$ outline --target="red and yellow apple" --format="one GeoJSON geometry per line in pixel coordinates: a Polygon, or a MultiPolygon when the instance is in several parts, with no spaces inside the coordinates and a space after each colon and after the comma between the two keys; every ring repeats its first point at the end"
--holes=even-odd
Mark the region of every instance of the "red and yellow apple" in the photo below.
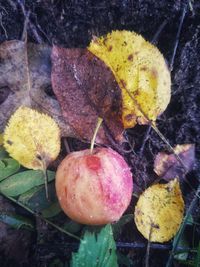
{"type": "Polygon", "coordinates": [[[100,225],[110,223],[119,220],[119,219],[127,208],[131,199],[133,186],[132,175],[130,169],[122,156],[115,151],[109,148],[95,148],[92,153],[92,155],[90,149],[71,153],[62,161],[57,170],[56,177],[56,190],[59,202],[64,212],[72,219],[83,224],[100,225]]]}

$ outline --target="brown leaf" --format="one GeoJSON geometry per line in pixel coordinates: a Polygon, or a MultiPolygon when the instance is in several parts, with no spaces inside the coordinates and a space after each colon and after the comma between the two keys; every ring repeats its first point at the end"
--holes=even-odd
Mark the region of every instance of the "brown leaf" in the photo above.
{"type": "Polygon", "coordinates": [[[19,106],[23,105],[35,108],[39,111],[47,113],[57,121],[62,131],[62,135],[69,136],[74,136],[73,130],[69,126],[63,119],[58,101],[47,93],[47,88],[51,88],[51,58],[50,60],[51,49],[49,46],[32,44],[30,42],[27,46],[25,42],[13,40],[15,41],[6,41],[0,45],[0,132],[3,131],[8,120],[19,106]]]}
{"type": "Polygon", "coordinates": [[[195,161],[195,145],[193,144],[185,144],[183,145],[177,145],[174,149],[174,150],[179,156],[183,162],[186,168],[186,170],[184,169],[174,154],[168,154],[164,152],[162,152],[158,153],[155,159],[154,164],[154,170],[158,176],[159,176],[166,180],[170,180],[178,176],[183,179],[187,170],[187,172],[191,171],[194,165],[195,161]]]}
{"type": "MultiPolygon", "coordinates": [[[[67,49],[54,46],[52,50],[52,84],[54,92],[61,106],[62,112],[65,119],[74,130],[76,134],[82,139],[90,140],[92,138],[98,117],[102,117],[104,119],[104,123],[116,140],[121,141],[122,137],[123,128],[121,120],[121,108],[122,102],[121,95],[121,91],[110,69],[105,64],[86,49],[67,49]]],[[[97,137],[97,142],[106,143],[107,139],[104,127],[101,127],[97,137]]]]}
{"type": "Polygon", "coordinates": [[[24,104],[29,104],[30,99],[29,99],[27,71],[25,64],[26,60],[26,53],[24,53],[25,46],[24,42],[16,41],[8,41],[0,45],[0,87],[1,92],[4,92],[4,98],[1,99],[0,110],[0,131],[3,131],[8,118],[10,117],[13,112],[19,105],[24,104]]]}

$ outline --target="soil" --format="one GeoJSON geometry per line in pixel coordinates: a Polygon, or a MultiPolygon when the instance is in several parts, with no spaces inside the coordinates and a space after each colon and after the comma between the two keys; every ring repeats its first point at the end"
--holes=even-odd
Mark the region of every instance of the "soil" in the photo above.
{"type": "MultiPolygon", "coordinates": [[[[29,22],[27,26],[27,40],[36,43],[58,44],[64,47],[86,47],[90,41],[93,35],[99,35],[104,34],[114,29],[125,29],[134,31],[141,34],[148,40],[156,44],[163,54],[171,69],[172,85],[172,96],[171,101],[167,109],[157,120],[157,126],[167,139],[171,145],[190,143],[195,144],[196,158],[199,159],[200,153],[200,32],[200,1],[162,0],[112,0],[108,1],[86,0],[33,0],[20,1],[0,0],[0,43],[6,40],[21,39],[25,22],[25,17],[29,12],[29,22]],[[178,36],[181,19],[183,23],[178,36]]],[[[1,259],[1,266],[12,266],[14,260],[16,266],[46,266],[55,259],[64,260],[69,259],[72,250],[76,249],[77,244],[73,245],[72,240],[66,240],[54,230],[49,228],[37,219],[37,236],[33,236],[30,241],[30,234],[24,233],[19,237],[22,243],[26,234],[27,236],[27,251],[16,259],[16,250],[12,253],[6,249],[1,259]],[[42,243],[37,241],[42,239],[42,243]]],[[[132,169],[135,182],[139,188],[143,190],[154,181],[153,164],[156,154],[160,151],[168,151],[168,147],[152,129],[146,136],[149,126],[137,126],[132,129],[128,130],[125,135],[130,144],[126,143],[121,151],[132,169]],[[129,150],[131,143],[133,150],[129,150]]],[[[116,241],[129,243],[126,248],[119,248],[120,252],[127,254],[132,258],[135,266],[144,266],[144,258],[147,243],[135,229],[131,221],[116,241]],[[137,248],[131,248],[135,243],[137,248]]],[[[150,250],[150,267],[161,267],[166,265],[171,243],[156,246],[150,250]]],[[[188,174],[187,178],[195,190],[199,181],[200,162],[197,160],[194,170],[188,174]]],[[[194,196],[194,190],[190,189],[187,183],[182,182],[181,186],[184,193],[184,200],[187,208],[194,196]]],[[[200,226],[194,229],[194,241],[191,237],[192,228],[188,227],[188,240],[191,245],[200,239],[200,226]]],[[[74,139],[68,139],[71,150],[83,149],[86,145],[74,139]]],[[[194,222],[200,222],[200,206],[198,202],[192,212],[194,222]]],[[[12,245],[11,239],[7,242],[4,235],[4,241],[9,249],[12,245]]],[[[13,244],[15,243],[16,233],[13,233],[13,244]]],[[[177,261],[174,266],[182,266],[177,261]]],[[[55,261],[51,266],[58,266],[55,261]]],[[[127,212],[133,212],[130,208],[127,212]]]]}

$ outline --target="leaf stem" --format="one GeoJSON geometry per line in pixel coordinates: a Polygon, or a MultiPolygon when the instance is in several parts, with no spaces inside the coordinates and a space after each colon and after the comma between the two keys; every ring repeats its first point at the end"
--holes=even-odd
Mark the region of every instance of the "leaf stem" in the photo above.
{"type": "Polygon", "coordinates": [[[45,186],[45,190],[46,198],[49,202],[48,186],[48,177],[46,164],[45,160],[41,157],[39,158],[41,158],[40,162],[42,163],[42,169],[44,177],[45,186]]]}
{"type": "Polygon", "coordinates": [[[48,185],[48,178],[47,169],[45,169],[47,168],[43,169],[44,178],[45,184],[45,191],[47,200],[49,201],[48,185]]]}
{"type": "Polygon", "coordinates": [[[5,194],[1,191],[0,194],[4,196],[6,198],[13,202],[19,206],[23,208],[27,211],[29,212],[36,217],[38,217],[49,225],[50,225],[59,231],[67,235],[80,241],[81,239],[77,236],[65,230],[59,226],[57,225],[45,218],[40,214],[30,209],[29,207],[25,206],[25,205],[14,198],[5,194]]]}
{"type": "Polygon", "coordinates": [[[98,117],[98,118],[95,130],[91,141],[90,149],[91,155],[93,151],[93,150],[96,137],[100,127],[103,121],[104,120],[100,117],[98,117]]]}

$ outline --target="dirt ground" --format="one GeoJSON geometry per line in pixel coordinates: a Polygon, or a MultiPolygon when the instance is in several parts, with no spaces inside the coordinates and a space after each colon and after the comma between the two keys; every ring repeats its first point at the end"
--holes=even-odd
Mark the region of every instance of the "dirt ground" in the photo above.
{"type": "MultiPolygon", "coordinates": [[[[200,1],[162,0],[113,0],[107,1],[85,0],[25,0],[0,0],[0,43],[6,40],[21,39],[26,16],[29,15],[29,22],[27,28],[27,40],[36,43],[58,44],[65,47],[87,47],[93,35],[99,36],[115,29],[124,29],[131,30],[143,35],[146,39],[156,44],[164,56],[171,70],[172,84],[172,94],[171,101],[167,109],[157,120],[157,126],[168,140],[172,146],[179,144],[192,143],[196,145],[196,158],[199,159],[200,153],[200,22],[200,1]]],[[[16,242],[13,252],[6,248],[4,255],[0,256],[2,266],[13,266],[13,259],[16,266],[45,266],[55,258],[65,259],[70,257],[71,250],[74,248],[73,244],[69,245],[63,237],[51,229],[47,231],[47,227],[39,222],[37,237],[23,232],[22,236],[27,235],[28,241],[26,247],[23,247],[24,254],[15,259],[12,255],[18,253],[20,242],[16,242]],[[37,246],[37,240],[42,236],[44,243],[37,246]],[[19,264],[24,258],[24,263],[19,264]]],[[[144,141],[148,126],[137,126],[127,131],[126,138],[133,147],[135,152],[128,152],[130,146],[126,143],[121,151],[132,169],[136,184],[143,190],[154,181],[153,162],[158,151],[168,151],[167,146],[152,129],[149,133],[146,142],[144,141]]],[[[125,242],[130,244],[127,248],[119,250],[125,254],[129,254],[135,262],[134,266],[143,266],[147,242],[134,230],[133,221],[127,225],[126,229],[119,238],[117,242],[125,242]],[[142,244],[142,248],[131,249],[131,244],[142,244]]],[[[152,248],[150,252],[150,266],[155,267],[165,266],[169,251],[170,243],[159,247],[152,248]]],[[[198,159],[195,168],[187,177],[195,188],[197,187],[200,167],[198,159]]],[[[186,183],[181,183],[187,208],[194,195],[194,191],[190,189],[186,183]]],[[[73,150],[81,149],[86,145],[74,139],[69,139],[69,144],[73,150]]],[[[200,220],[199,202],[193,211],[193,217],[196,221],[200,220]]],[[[9,230],[8,235],[17,240],[21,238],[14,230],[9,230]]],[[[7,242],[6,235],[0,236],[1,241],[10,248],[12,242],[7,242]]],[[[200,240],[200,227],[198,226],[195,231],[196,240],[200,240]]],[[[190,237],[190,229],[188,229],[189,242],[193,243],[190,237]]],[[[178,262],[176,266],[181,266],[178,262]]]]}

